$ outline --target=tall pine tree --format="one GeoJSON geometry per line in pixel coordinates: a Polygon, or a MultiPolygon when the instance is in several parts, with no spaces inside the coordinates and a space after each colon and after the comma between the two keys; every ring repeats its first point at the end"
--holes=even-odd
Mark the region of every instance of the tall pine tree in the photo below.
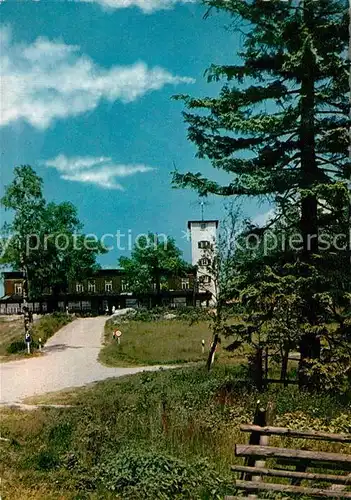
{"type": "MultiPolygon", "coordinates": [[[[243,50],[239,54],[243,64],[220,66],[212,65],[207,72],[209,81],[224,81],[219,97],[194,98],[187,96],[177,96],[185,102],[188,111],[183,114],[188,125],[188,137],[198,148],[198,157],[209,159],[214,167],[226,171],[231,177],[227,185],[222,185],[197,173],[174,173],[174,182],[177,186],[194,188],[201,194],[267,196],[284,210],[285,206],[296,206],[299,214],[299,230],[303,243],[299,257],[305,264],[303,273],[314,273],[315,256],[319,254],[319,238],[323,230],[321,214],[326,195],[333,199],[333,188],[340,190],[340,183],[350,178],[351,169],[348,155],[349,139],[349,64],[347,59],[349,18],[347,0],[270,0],[205,0],[205,4],[211,9],[220,9],[234,18],[233,29],[239,24],[245,35],[243,50]]],[[[314,301],[315,289],[305,289],[303,316],[311,328],[303,335],[300,345],[302,369],[305,361],[320,357],[320,340],[316,327],[318,315],[314,301]]]]}

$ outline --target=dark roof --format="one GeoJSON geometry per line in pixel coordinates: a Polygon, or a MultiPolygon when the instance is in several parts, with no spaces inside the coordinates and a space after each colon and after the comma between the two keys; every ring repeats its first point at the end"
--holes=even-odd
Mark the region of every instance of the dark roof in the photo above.
{"type": "Polygon", "coordinates": [[[23,278],[24,276],[23,272],[21,271],[5,271],[1,274],[3,274],[4,279],[16,279],[23,278]]]}
{"type": "MultiPolygon", "coordinates": [[[[120,275],[124,274],[124,271],[120,269],[99,269],[93,273],[92,272],[92,276],[111,276],[120,275]]],[[[19,279],[24,277],[24,276],[23,272],[19,271],[4,271],[3,274],[4,279],[19,279]]]]}
{"type": "Polygon", "coordinates": [[[198,224],[205,223],[215,223],[216,225],[216,227],[218,227],[219,221],[217,220],[190,220],[192,221],[188,221],[188,229],[190,229],[190,225],[193,223],[200,223],[198,224]]]}

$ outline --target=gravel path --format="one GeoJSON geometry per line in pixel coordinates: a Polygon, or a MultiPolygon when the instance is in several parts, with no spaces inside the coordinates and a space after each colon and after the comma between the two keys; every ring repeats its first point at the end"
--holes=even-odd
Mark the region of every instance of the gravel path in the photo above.
{"type": "Polygon", "coordinates": [[[1,383],[0,404],[7,405],[21,402],[24,398],[73,387],[79,387],[97,381],[109,378],[138,373],[142,371],[154,371],[161,367],[109,368],[101,365],[97,359],[102,344],[104,325],[106,321],[106,317],[91,318],[78,319],[64,327],[51,338],[45,346],[43,356],[4,363],[0,367],[1,383]]]}

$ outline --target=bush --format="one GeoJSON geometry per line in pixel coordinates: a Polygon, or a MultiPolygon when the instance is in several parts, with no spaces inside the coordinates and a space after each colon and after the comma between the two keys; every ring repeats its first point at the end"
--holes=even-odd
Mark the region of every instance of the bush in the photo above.
{"type": "Polygon", "coordinates": [[[38,470],[48,471],[57,468],[59,465],[59,460],[55,453],[50,450],[43,450],[33,457],[33,459],[35,463],[35,468],[38,470]]]}
{"type": "Polygon", "coordinates": [[[44,343],[55,333],[61,328],[72,321],[74,318],[70,315],[60,312],[54,312],[56,313],[46,315],[41,318],[36,324],[34,324],[32,332],[33,342],[37,341],[40,337],[42,339],[42,343],[44,343]]]}
{"type": "Polygon", "coordinates": [[[131,321],[146,322],[164,321],[166,314],[172,314],[176,316],[174,320],[187,320],[191,323],[198,321],[210,320],[210,316],[208,309],[204,308],[188,306],[190,307],[167,308],[165,307],[156,307],[151,309],[141,308],[133,310],[122,316],[118,316],[112,319],[115,322],[131,321]]]}
{"type": "Polygon", "coordinates": [[[6,351],[9,354],[13,354],[24,351],[26,348],[26,346],[24,340],[16,340],[9,345],[7,346],[6,351]]]}
{"type": "MultiPolygon", "coordinates": [[[[31,351],[39,349],[39,339],[40,337],[42,345],[61,328],[72,321],[75,318],[65,313],[54,313],[52,314],[48,314],[40,318],[33,326],[31,334],[31,351]]],[[[9,354],[24,353],[27,349],[26,345],[24,341],[24,336],[11,342],[6,348],[6,353],[9,354]]]]}
{"type": "Polygon", "coordinates": [[[136,450],[125,450],[117,454],[113,453],[97,468],[97,477],[106,489],[122,495],[124,500],[138,498],[167,500],[171,498],[180,499],[210,499],[222,498],[226,491],[229,492],[229,482],[220,478],[206,460],[199,460],[189,463],[168,455],[155,452],[136,450]]]}

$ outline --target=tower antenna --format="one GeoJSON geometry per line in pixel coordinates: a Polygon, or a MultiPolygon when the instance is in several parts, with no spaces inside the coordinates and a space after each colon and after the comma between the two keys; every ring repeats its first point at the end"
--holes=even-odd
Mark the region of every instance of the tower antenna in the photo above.
{"type": "Polygon", "coordinates": [[[213,203],[211,203],[203,198],[204,197],[200,197],[198,200],[192,203],[193,206],[199,206],[201,210],[201,220],[204,221],[204,213],[205,207],[209,206],[213,203]]]}

